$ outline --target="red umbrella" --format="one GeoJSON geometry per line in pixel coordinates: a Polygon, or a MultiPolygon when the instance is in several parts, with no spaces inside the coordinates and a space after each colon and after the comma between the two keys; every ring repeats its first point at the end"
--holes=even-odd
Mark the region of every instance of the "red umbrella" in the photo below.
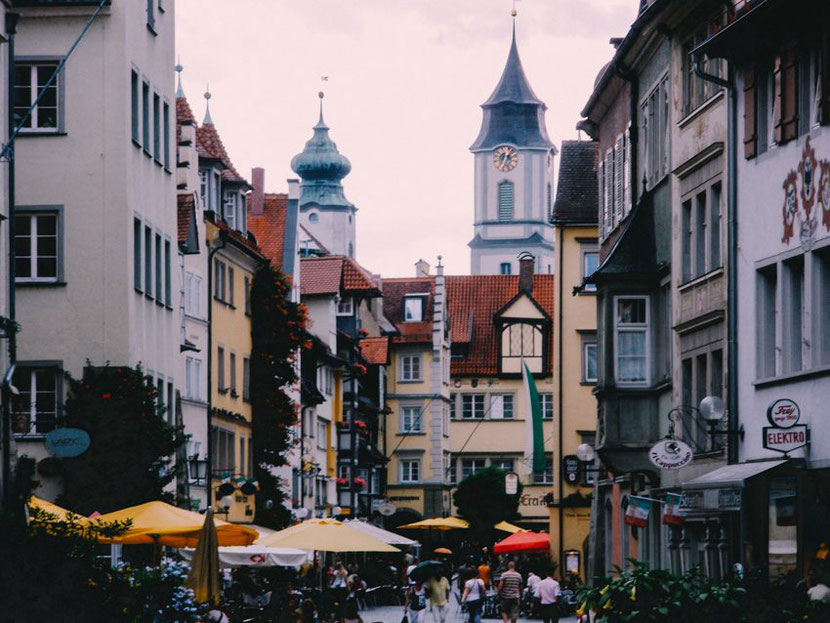
{"type": "Polygon", "coordinates": [[[550,538],[547,533],[523,532],[517,532],[502,540],[494,545],[493,551],[498,554],[512,552],[549,550],[550,546],[550,538]]]}

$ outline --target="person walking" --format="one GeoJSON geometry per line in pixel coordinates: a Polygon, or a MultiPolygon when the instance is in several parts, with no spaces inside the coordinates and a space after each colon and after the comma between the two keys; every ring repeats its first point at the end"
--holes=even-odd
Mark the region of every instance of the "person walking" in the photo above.
{"type": "Polygon", "coordinates": [[[515,562],[511,561],[508,564],[508,569],[501,575],[498,587],[498,591],[502,612],[502,618],[505,623],[510,619],[514,623],[518,620],[519,616],[521,598],[523,582],[521,574],[516,571],[515,566],[515,562]]]}
{"type": "Polygon", "coordinates": [[[537,584],[536,596],[540,604],[540,613],[544,623],[558,623],[560,614],[558,602],[561,595],[561,588],[559,584],[553,577],[553,570],[549,569],[546,575],[546,578],[537,584]]]}
{"type": "Polygon", "coordinates": [[[414,582],[408,586],[406,597],[404,613],[411,612],[410,623],[427,623],[422,620],[422,614],[426,608],[426,586],[422,583],[414,582]]]}
{"type": "Polygon", "coordinates": [[[483,580],[479,577],[474,577],[466,581],[463,594],[461,599],[461,603],[466,605],[469,615],[469,623],[481,623],[481,613],[484,603],[486,595],[486,588],[483,580]]]}
{"type": "Polygon", "coordinates": [[[429,599],[430,609],[432,613],[433,623],[446,623],[449,607],[450,584],[445,574],[442,571],[440,578],[436,577],[431,577],[427,583],[427,592],[429,599]]]}

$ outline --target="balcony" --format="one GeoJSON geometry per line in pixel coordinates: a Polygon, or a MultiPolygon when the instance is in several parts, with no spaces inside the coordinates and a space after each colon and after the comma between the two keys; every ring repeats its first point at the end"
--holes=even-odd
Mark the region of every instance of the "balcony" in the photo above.
{"type": "Polygon", "coordinates": [[[648,458],[648,449],[662,437],[660,429],[658,395],[650,391],[632,391],[606,390],[599,395],[597,442],[596,448],[604,465],[616,474],[621,474],[655,469],[648,458]]]}

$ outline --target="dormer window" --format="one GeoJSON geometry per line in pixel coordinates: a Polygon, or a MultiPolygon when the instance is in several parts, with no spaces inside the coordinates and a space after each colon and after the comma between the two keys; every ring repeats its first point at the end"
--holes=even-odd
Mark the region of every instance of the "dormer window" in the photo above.
{"type": "Polygon", "coordinates": [[[350,297],[344,297],[340,299],[337,305],[337,316],[353,316],[353,299],[350,297]]]}
{"type": "Polygon", "coordinates": [[[543,373],[543,334],[542,327],[538,324],[526,322],[516,322],[505,325],[502,330],[502,372],[507,373],[521,373],[523,363],[527,364],[532,373],[543,373]]]}
{"type": "Polygon", "coordinates": [[[223,217],[226,222],[232,229],[236,229],[237,192],[233,191],[229,191],[225,190],[223,197],[223,217]]]}
{"type": "Polygon", "coordinates": [[[425,297],[421,295],[413,295],[411,296],[406,296],[404,300],[404,320],[407,322],[423,322],[425,297]]]}

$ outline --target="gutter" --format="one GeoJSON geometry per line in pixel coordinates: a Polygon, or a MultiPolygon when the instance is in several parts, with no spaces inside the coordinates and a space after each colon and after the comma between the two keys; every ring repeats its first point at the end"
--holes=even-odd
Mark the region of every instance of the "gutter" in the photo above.
{"type": "Polygon", "coordinates": [[[559,260],[557,271],[559,278],[557,315],[558,319],[558,342],[557,365],[558,371],[557,375],[558,409],[559,416],[558,421],[558,455],[559,463],[557,471],[558,475],[558,498],[559,502],[558,511],[559,548],[558,555],[560,578],[565,579],[563,562],[564,558],[564,510],[562,506],[564,495],[563,454],[563,422],[564,416],[563,405],[563,288],[564,228],[559,226],[559,260]]]}
{"type": "MultiPolygon", "coordinates": [[[[726,80],[703,71],[701,64],[703,53],[699,48],[691,52],[694,71],[700,78],[727,89],[728,94],[727,171],[728,184],[727,207],[727,358],[727,430],[738,430],[738,390],[737,325],[738,300],[737,283],[737,101],[737,91],[732,63],[728,64],[728,76],[726,80]]],[[[734,435],[727,435],[727,464],[738,463],[738,438],[734,435]]]]}

